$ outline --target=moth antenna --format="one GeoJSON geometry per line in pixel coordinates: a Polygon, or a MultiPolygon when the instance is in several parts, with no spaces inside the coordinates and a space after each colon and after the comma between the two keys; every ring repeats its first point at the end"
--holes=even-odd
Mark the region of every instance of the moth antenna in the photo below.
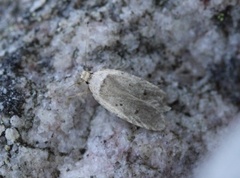
{"type": "Polygon", "coordinates": [[[87,34],[88,40],[86,37],[87,40],[85,42],[85,53],[86,57],[85,62],[85,66],[88,66],[86,64],[89,57],[89,22],[87,22],[87,34]]]}
{"type": "Polygon", "coordinates": [[[69,96],[67,97],[71,99],[72,98],[81,97],[83,95],[90,93],[89,91],[91,90],[87,90],[85,91],[80,93],[80,92],[74,95],[69,96]]]}
{"type": "Polygon", "coordinates": [[[108,57],[108,62],[113,63],[110,61],[111,59],[110,55],[113,54],[110,52],[112,52],[109,45],[110,44],[109,39],[111,38],[110,35],[109,27],[109,23],[106,22],[107,27],[108,29],[107,36],[108,40],[107,38],[108,42],[107,46],[109,46],[108,55],[107,53],[108,57]]]}
{"type": "Polygon", "coordinates": [[[90,45],[90,43],[91,37],[90,39],[90,34],[89,29],[90,31],[89,22],[86,22],[87,30],[86,29],[87,35],[86,33],[87,38],[84,39],[86,39],[85,43],[84,47],[85,45],[84,51],[85,49],[84,55],[85,53],[85,58],[83,62],[84,63],[82,67],[84,71],[90,71],[92,70],[92,66],[88,64],[90,63],[88,62],[90,58],[90,53],[89,51],[91,43],[90,45]]]}
{"type": "Polygon", "coordinates": [[[72,84],[66,87],[68,88],[65,88],[65,91],[70,90],[68,89],[76,85],[82,85],[80,84],[85,82],[83,78],[81,76],[79,80],[78,80],[72,84]]]}
{"type": "MultiPolygon", "coordinates": [[[[69,92],[69,88],[70,88],[76,85],[81,85],[83,83],[87,83],[82,77],[81,78],[72,84],[68,86],[66,86],[68,87],[64,89],[64,91],[66,94],[68,90],[69,92]]],[[[83,95],[89,93],[89,89],[87,89],[87,90],[79,92],[78,92],[75,94],[73,94],[66,97],[69,99],[70,99],[78,97],[83,95]]]]}
{"type": "Polygon", "coordinates": [[[75,85],[80,84],[78,82],[76,83],[74,83],[67,87],[66,90],[67,90],[75,85]]]}
{"type": "Polygon", "coordinates": [[[65,89],[66,90],[67,90],[77,84],[75,83],[72,84],[65,89]]]}

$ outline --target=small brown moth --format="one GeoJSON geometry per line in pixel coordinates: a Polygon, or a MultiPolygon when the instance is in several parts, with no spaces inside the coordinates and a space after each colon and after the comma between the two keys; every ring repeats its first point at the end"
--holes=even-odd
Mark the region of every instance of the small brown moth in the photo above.
{"type": "Polygon", "coordinates": [[[89,88],[92,93],[94,98],[106,109],[111,112],[115,114],[119,117],[135,125],[151,130],[159,131],[165,129],[165,123],[164,112],[170,111],[170,107],[167,106],[163,100],[165,96],[164,92],[156,86],[152,84],[147,81],[140,78],[118,70],[104,69],[106,70],[97,71],[92,74],[84,70],[81,76],[82,80],[89,84],[89,88]]]}

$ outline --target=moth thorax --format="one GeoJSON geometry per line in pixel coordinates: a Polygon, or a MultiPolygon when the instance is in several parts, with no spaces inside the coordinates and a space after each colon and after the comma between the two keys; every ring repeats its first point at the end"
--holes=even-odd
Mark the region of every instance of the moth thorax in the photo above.
{"type": "Polygon", "coordinates": [[[81,74],[81,79],[86,82],[88,82],[91,76],[91,73],[87,71],[83,71],[81,74]]]}

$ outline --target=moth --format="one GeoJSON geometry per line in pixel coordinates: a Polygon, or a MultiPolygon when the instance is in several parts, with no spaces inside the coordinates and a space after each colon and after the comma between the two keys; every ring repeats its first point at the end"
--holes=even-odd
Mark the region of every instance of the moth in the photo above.
{"type": "Polygon", "coordinates": [[[125,120],[137,126],[142,127],[149,130],[160,131],[165,128],[165,120],[164,113],[172,109],[165,104],[164,99],[166,94],[161,89],[149,82],[140,78],[122,71],[109,69],[105,69],[92,73],[87,71],[83,71],[81,75],[81,79],[87,83],[92,94],[96,101],[106,109],[111,112],[115,114],[120,118],[125,120]]]}

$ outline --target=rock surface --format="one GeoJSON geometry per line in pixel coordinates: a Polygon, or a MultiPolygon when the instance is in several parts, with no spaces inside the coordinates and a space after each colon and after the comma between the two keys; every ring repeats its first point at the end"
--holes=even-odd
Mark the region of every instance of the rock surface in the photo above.
{"type": "Polygon", "coordinates": [[[25,0],[14,1],[2,0],[0,4],[0,154],[0,176],[9,178],[22,177],[46,177],[57,178],[94,177],[99,178],[112,177],[116,178],[127,177],[149,178],[158,177],[166,178],[173,177],[185,178],[192,177],[202,159],[216,148],[221,134],[227,130],[230,123],[234,123],[238,118],[240,98],[240,49],[240,7],[239,1],[207,0],[194,1],[190,0],[121,1],[92,0],[88,1],[74,0],[59,1],[49,0],[39,0],[35,1],[25,0]],[[171,106],[172,110],[166,114],[167,119],[167,128],[161,132],[155,132],[136,127],[118,118],[99,105],[87,91],[87,85],[83,83],[79,84],[80,73],[87,68],[93,71],[107,68],[121,70],[143,78],[157,85],[167,93],[167,104],[171,106]]]}

